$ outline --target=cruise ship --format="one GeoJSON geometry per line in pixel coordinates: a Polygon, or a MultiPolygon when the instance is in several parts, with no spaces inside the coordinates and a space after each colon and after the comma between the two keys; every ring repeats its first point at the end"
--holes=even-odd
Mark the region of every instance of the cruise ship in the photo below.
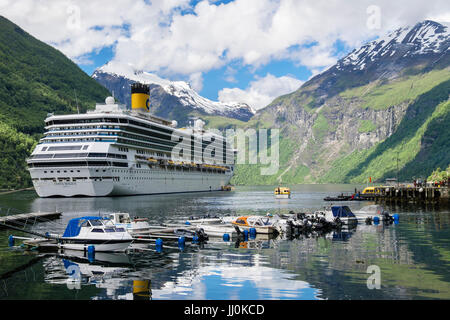
{"type": "Polygon", "coordinates": [[[35,190],[40,197],[110,196],[196,192],[224,190],[233,175],[234,169],[235,154],[232,147],[223,136],[203,129],[201,120],[195,121],[195,125],[185,128],[177,128],[177,122],[166,120],[151,114],[149,110],[149,85],[136,83],[131,86],[131,110],[122,104],[116,103],[113,97],[107,97],[104,103],[97,103],[95,109],[82,114],[60,115],[49,114],[45,121],[46,133],[27,160],[28,167],[35,190]]]}

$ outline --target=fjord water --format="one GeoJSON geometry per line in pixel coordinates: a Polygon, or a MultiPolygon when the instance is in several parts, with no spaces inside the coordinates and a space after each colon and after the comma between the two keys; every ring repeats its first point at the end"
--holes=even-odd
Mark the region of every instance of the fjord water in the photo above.
{"type": "MultiPolygon", "coordinates": [[[[150,250],[128,254],[96,254],[94,262],[75,256],[83,253],[72,253],[68,255],[44,254],[8,248],[8,235],[19,233],[0,229],[0,299],[231,299],[235,300],[282,299],[450,299],[450,213],[448,206],[430,205],[386,205],[386,210],[400,215],[400,223],[389,225],[366,225],[360,222],[355,229],[318,236],[301,237],[294,239],[275,238],[244,242],[211,241],[203,246],[189,244],[181,251],[176,244],[164,243],[162,252],[156,252],[154,246],[149,246],[150,250]],[[369,289],[368,284],[372,265],[380,269],[380,289],[369,289]]],[[[34,226],[41,231],[62,232],[68,220],[78,216],[103,214],[111,212],[128,212],[133,216],[146,217],[155,224],[171,221],[182,221],[192,216],[238,215],[295,212],[316,210],[330,204],[322,200],[326,196],[355,191],[363,186],[345,185],[291,185],[292,199],[274,199],[272,186],[238,187],[232,192],[220,192],[104,198],[39,198],[31,191],[0,195],[0,206],[12,208],[25,212],[48,211],[63,211],[62,219],[34,226]]],[[[346,202],[352,209],[356,210],[373,202],[346,202]]]]}

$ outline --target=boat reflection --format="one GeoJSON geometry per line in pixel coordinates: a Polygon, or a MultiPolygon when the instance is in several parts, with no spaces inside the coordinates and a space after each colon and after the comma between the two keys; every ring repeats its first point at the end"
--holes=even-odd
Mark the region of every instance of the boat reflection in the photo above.
{"type": "Polygon", "coordinates": [[[128,274],[134,270],[134,266],[130,257],[124,253],[109,253],[99,252],[95,254],[95,261],[90,260],[82,252],[74,250],[64,250],[50,256],[43,262],[44,270],[44,280],[48,283],[62,285],[66,285],[68,289],[74,290],[80,290],[84,286],[94,286],[99,289],[104,289],[100,295],[92,297],[92,299],[117,299],[134,300],[151,299],[151,283],[150,279],[135,279],[128,274]]]}

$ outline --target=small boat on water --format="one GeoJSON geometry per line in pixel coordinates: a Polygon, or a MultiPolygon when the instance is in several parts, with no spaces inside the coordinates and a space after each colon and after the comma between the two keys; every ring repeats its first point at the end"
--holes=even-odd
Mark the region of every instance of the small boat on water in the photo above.
{"type": "Polygon", "coordinates": [[[115,226],[120,228],[124,228],[131,234],[144,233],[150,231],[151,227],[149,223],[147,218],[137,218],[139,217],[131,218],[129,213],[125,213],[119,212],[121,213],[113,213],[109,214],[109,219],[113,222],[115,226]]]}
{"type": "Polygon", "coordinates": [[[251,228],[254,228],[258,234],[273,234],[276,230],[270,217],[258,216],[241,216],[230,222],[232,225],[238,227],[243,230],[247,230],[251,228]]]}
{"type": "Polygon", "coordinates": [[[390,215],[388,211],[387,211],[380,205],[370,205],[362,208],[357,211],[355,211],[356,214],[359,219],[364,219],[367,221],[365,222],[376,220],[378,219],[382,221],[393,221],[397,219],[398,221],[398,215],[390,215]]]}
{"type": "Polygon", "coordinates": [[[96,216],[86,216],[83,217],[71,219],[68,224],[63,235],[57,241],[58,247],[71,250],[86,250],[90,245],[94,246],[95,251],[104,252],[122,252],[126,250],[133,241],[132,236],[127,232],[125,228],[115,226],[111,220],[96,216]]]}
{"type": "Polygon", "coordinates": [[[324,198],[324,201],[348,201],[352,200],[352,196],[351,195],[347,195],[341,194],[337,196],[328,196],[324,198]]]}
{"type": "Polygon", "coordinates": [[[275,198],[280,199],[286,199],[290,198],[291,194],[290,188],[286,187],[277,187],[274,191],[275,198]]]}
{"type": "Polygon", "coordinates": [[[322,215],[326,220],[330,222],[334,222],[338,221],[342,223],[343,224],[348,224],[357,223],[357,219],[356,217],[348,206],[333,206],[329,209],[314,212],[319,215],[322,215]]]}

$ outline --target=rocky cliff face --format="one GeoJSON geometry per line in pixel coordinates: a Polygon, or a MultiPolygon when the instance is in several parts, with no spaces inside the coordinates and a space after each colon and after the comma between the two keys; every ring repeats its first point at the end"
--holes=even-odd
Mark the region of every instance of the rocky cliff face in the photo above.
{"type": "Polygon", "coordinates": [[[203,115],[222,116],[247,121],[254,115],[253,109],[245,103],[223,103],[212,101],[201,96],[185,82],[181,81],[168,81],[150,73],[119,69],[107,64],[94,72],[92,77],[113,93],[116,99],[129,106],[131,101],[130,85],[135,82],[145,83],[150,85],[150,107],[153,113],[158,116],[167,118],[177,120],[179,124],[185,125],[190,116],[199,116],[203,115]]]}
{"type": "MultiPolygon", "coordinates": [[[[432,21],[424,21],[412,27],[401,28],[381,38],[371,42],[353,51],[330,68],[307,82],[296,92],[277,98],[268,106],[256,114],[253,120],[274,128],[280,128],[283,139],[290,141],[288,150],[280,150],[281,154],[291,154],[272,179],[274,183],[281,180],[287,183],[316,182],[335,182],[354,181],[363,182],[370,176],[381,179],[391,173],[395,155],[400,157],[400,167],[415,167],[411,164],[421,148],[421,138],[414,133],[425,131],[430,118],[416,116],[418,114],[425,114],[429,117],[437,110],[439,104],[448,99],[450,74],[449,33],[447,27],[432,21]],[[425,95],[438,86],[439,99],[420,99],[425,95]],[[402,142],[393,144],[389,138],[394,135],[402,142]],[[405,130],[398,130],[414,123],[416,127],[405,130]],[[421,100],[420,107],[414,104],[421,100]],[[420,121],[410,121],[419,117],[420,121]],[[352,169],[358,166],[358,172],[352,169]]],[[[414,170],[410,170],[408,174],[414,174],[414,170]]],[[[450,161],[448,154],[446,161],[450,161]]]]}

